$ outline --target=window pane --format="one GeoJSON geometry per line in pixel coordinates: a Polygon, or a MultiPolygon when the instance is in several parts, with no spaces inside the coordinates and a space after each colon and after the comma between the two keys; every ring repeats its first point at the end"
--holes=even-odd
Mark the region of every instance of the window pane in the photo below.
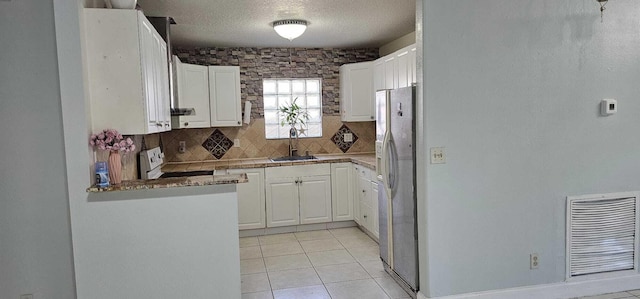
{"type": "Polygon", "coordinates": [[[290,81],[288,80],[278,80],[278,84],[277,82],[278,88],[278,94],[282,94],[291,93],[290,88],[290,81]]]}
{"type": "Polygon", "coordinates": [[[319,109],[309,109],[307,110],[309,118],[308,121],[311,122],[321,122],[321,110],[319,109]]]}
{"type": "Polygon", "coordinates": [[[263,93],[266,94],[275,94],[276,92],[276,81],[274,80],[264,80],[263,83],[263,93]]]}
{"type": "Polygon", "coordinates": [[[291,103],[291,96],[289,95],[278,95],[278,108],[282,106],[289,106],[291,103]]]}
{"type": "Polygon", "coordinates": [[[322,137],[322,125],[320,124],[308,124],[307,127],[307,136],[310,137],[322,137]]]}
{"type": "Polygon", "coordinates": [[[307,93],[319,93],[319,80],[307,80],[307,93]]]}
{"type": "Polygon", "coordinates": [[[298,94],[306,92],[305,91],[305,81],[303,80],[295,80],[293,81],[292,82],[292,93],[298,93],[298,94]]]}
{"type": "Polygon", "coordinates": [[[306,103],[307,107],[312,108],[319,108],[320,106],[320,99],[318,95],[307,95],[306,99],[306,103]]]}
{"type": "Polygon", "coordinates": [[[288,138],[289,136],[289,132],[290,128],[289,126],[285,124],[285,126],[280,126],[279,129],[279,137],[282,138],[288,138]]]}
{"type": "Polygon", "coordinates": [[[270,95],[268,96],[266,95],[262,98],[264,98],[264,108],[267,109],[278,109],[277,101],[277,97],[274,95],[270,95]]]}
{"type": "Polygon", "coordinates": [[[322,112],[321,79],[267,79],[263,81],[263,100],[265,123],[265,136],[269,139],[285,139],[289,137],[289,126],[280,126],[282,113],[279,112],[280,107],[290,106],[292,101],[296,98],[296,104],[306,111],[309,115],[309,119],[304,121],[308,124],[306,133],[301,135],[302,138],[311,137],[322,137],[322,112]]]}
{"type": "Polygon", "coordinates": [[[266,138],[269,139],[274,139],[279,138],[278,133],[279,127],[281,126],[277,125],[265,125],[265,130],[266,138]]]}
{"type": "Polygon", "coordinates": [[[266,110],[264,111],[265,119],[265,124],[279,124],[280,122],[277,110],[266,110]]]}

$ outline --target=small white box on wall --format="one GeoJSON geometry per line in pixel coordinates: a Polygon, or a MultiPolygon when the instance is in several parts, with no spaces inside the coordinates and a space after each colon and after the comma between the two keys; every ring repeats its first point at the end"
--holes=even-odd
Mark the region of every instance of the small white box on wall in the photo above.
{"type": "Polygon", "coordinates": [[[617,111],[618,106],[617,105],[617,101],[614,99],[603,99],[601,103],[601,114],[604,116],[615,114],[617,111]]]}

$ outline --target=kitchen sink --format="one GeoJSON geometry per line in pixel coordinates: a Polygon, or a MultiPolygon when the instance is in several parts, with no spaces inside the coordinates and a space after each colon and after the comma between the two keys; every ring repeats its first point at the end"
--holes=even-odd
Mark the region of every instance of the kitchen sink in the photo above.
{"type": "Polygon", "coordinates": [[[213,175],[214,171],[210,170],[208,171],[196,171],[176,172],[166,172],[162,175],[159,177],[162,178],[183,177],[194,176],[213,175]]]}
{"type": "Polygon", "coordinates": [[[274,158],[273,158],[270,160],[274,162],[291,161],[310,160],[317,159],[317,157],[310,155],[308,156],[286,156],[274,158]]]}

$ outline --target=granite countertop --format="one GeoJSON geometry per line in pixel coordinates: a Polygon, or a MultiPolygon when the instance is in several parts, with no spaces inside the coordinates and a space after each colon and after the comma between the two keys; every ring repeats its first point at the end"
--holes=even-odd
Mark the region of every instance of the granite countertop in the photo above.
{"type": "Polygon", "coordinates": [[[207,161],[195,162],[169,162],[162,167],[162,172],[179,172],[205,170],[217,170],[232,169],[253,168],[274,167],[283,166],[304,165],[328,163],[332,163],[351,162],[375,170],[376,159],[374,153],[358,153],[356,154],[329,154],[315,155],[318,159],[294,161],[282,161],[274,162],[267,158],[254,158],[230,160],[207,161]]]}
{"type": "Polygon", "coordinates": [[[224,175],[209,175],[197,176],[181,177],[165,178],[145,180],[136,180],[124,181],[120,184],[107,187],[99,187],[95,185],[88,188],[86,192],[107,192],[114,191],[137,190],[149,189],[182,187],[215,185],[244,183],[248,182],[247,174],[226,174],[224,175]]]}

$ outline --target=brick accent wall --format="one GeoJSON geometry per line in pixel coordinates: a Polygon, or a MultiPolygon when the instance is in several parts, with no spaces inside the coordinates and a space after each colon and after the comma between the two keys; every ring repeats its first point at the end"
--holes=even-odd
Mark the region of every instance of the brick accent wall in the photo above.
{"type": "Polygon", "coordinates": [[[377,48],[344,49],[324,48],[208,48],[182,49],[178,48],[173,51],[184,63],[203,65],[225,65],[240,66],[242,108],[246,100],[252,102],[251,118],[264,118],[262,94],[262,80],[274,78],[322,78],[322,94],[323,116],[340,116],[339,69],[342,64],[376,60],[379,56],[377,48]]]}

